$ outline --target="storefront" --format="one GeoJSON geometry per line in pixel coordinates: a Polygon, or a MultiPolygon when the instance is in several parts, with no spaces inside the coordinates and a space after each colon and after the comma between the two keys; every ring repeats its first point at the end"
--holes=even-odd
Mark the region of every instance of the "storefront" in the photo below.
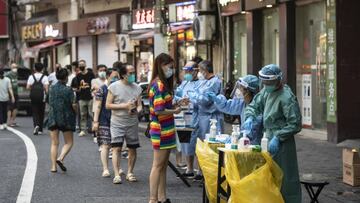
{"type": "Polygon", "coordinates": [[[22,38],[27,48],[24,48],[22,55],[24,62],[25,67],[33,67],[34,62],[40,62],[44,64],[45,69],[44,71],[51,73],[56,63],[59,63],[64,66],[65,65],[70,64],[71,58],[70,43],[65,39],[67,38],[66,23],[51,23],[35,22],[35,23],[23,25],[21,30],[22,38]]]}
{"type": "Polygon", "coordinates": [[[243,0],[223,0],[220,1],[221,9],[221,14],[225,19],[226,30],[227,58],[228,63],[227,64],[228,70],[226,71],[225,78],[226,81],[235,80],[246,75],[247,73],[247,37],[246,14],[243,0]]]}
{"type": "Polygon", "coordinates": [[[111,68],[114,62],[119,60],[119,50],[117,37],[117,33],[119,33],[119,16],[116,14],[111,14],[98,17],[86,18],[68,22],[67,24],[68,34],[69,37],[76,37],[77,45],[76,50],[77,61],[82,59],[86,61],[89,68],[93,68],[99,64],[103,64],[111,68]]]}
{"type": "Polygon", "coordinates": [[[132,17],[132,30],[133,31],[129,32],[130,39],[134,45],[134,66],[136,67],[137,77],[137,82],[149,82],[151,79],[152,71],[154,56],[154,26],[155,14],[154,8],[142,8],[140,9],[133,10],[132,17]]]}

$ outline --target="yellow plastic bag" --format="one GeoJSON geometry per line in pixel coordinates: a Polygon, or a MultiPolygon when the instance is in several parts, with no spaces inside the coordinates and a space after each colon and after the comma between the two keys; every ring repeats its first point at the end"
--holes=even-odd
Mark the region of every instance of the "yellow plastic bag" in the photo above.
{"type": "Polygon", "coordinates": [[[231,188],[231,196],[228,202],[233,203],[284,203],[280,190],[283,175],[280,168],[271,158],[268,153],[245,153],[231,152],[225,154],[225,163],[226,161],[225,173],[227,181],[231,188]],[[259,161],[259,158],[254,157],[261,157],[262,154],[263,161],[259,161]]]}
{"type": "MultiPolygon", "coordinates": [[[[225,145],[221,144],[209,144],[198,139],[197,142],[196,149],[196,153],[200,167],[202,171],[204,177],[207,196],[210,202],[210,203],[214,203],[216,202],[217,192],[217,187],[218,165],[218,156],[219,158],[217,147],[221,147],[225,145]]],[[[227,185],[226,180],[221,186],[225,189],[227,185]]],[[[226,201],[221,201],[224,202],[226,201]]]]}

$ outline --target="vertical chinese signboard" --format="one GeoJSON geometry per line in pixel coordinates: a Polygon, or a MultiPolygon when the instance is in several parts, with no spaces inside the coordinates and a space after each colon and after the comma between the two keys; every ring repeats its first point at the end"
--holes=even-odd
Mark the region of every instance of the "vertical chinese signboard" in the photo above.
{"type": "Polygon", "coordinates": [[[336,13],[335,0],[327,0],[327,64],[328,70],[327,77],[327,121],[336,123],[337,119],[336,117],[337,105],[337,91],[336,86],[337,88],[336,79],[336,13]]]}
{"type": "Polygon", "coordinates": [[[7,38],[8,36],[8,12],[7,1],[0,1],[0,38],[7,38]]]}

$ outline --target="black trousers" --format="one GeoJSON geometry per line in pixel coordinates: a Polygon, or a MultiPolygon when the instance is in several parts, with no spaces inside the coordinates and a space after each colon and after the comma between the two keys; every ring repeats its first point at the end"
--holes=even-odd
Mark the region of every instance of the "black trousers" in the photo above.
{"type": "Polygon", "coordinates": [[[31,102],[32,110],[33,119],[33,123],[34,129],[37,126],[39,126],[39,131],[43,131],[44,116],[45,110],[45,102],[35,103],[36,102],[31,102]]]}
{"type": "Polygon", "coordinates": [[[7,122],[7,108],[8,102],[0,102],[0,124],[6,124],[7,122]]]}

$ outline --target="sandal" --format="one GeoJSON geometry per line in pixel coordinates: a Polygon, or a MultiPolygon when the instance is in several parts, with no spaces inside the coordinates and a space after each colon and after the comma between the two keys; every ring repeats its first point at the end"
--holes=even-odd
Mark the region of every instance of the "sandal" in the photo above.
{"type": "Polygon", "coordinates": [[[113,180],[113,184],[121,184],[122,183],[121,176],[115,176],[113,180]]]}
{"type": "Polygon", "coordinates": [[[58,160],[56,162],[61,169],[61,170],[65,172],[66,170],[67,172],[67,169],[64,165],[62,161],[58,160]]]}
{"type": "Polygon", "coordinates": [[[110,177],[110,173],[109,170],[104,170],[102,174],[102,177],[107,178],[105,177],[110,177]]]}
{"type": "Polygon", "coordinates": [[[57,173],[57,172],[56,168],[55,170],[50,170],[51,173],[57,173]]]}
{"type": "Polygon", "coordinates": [[[127,177],[126,175],[126,180],[130,182],[137,182],[137,180],[134,174],[132,173],[128,173],[127,177]]]}
{"type": "Polygon", "coordinates": [[[119,170],[119,174],[120,176],[125,175],[125,171],[124,173],[123,169],[120,168],[119,170]]]}

